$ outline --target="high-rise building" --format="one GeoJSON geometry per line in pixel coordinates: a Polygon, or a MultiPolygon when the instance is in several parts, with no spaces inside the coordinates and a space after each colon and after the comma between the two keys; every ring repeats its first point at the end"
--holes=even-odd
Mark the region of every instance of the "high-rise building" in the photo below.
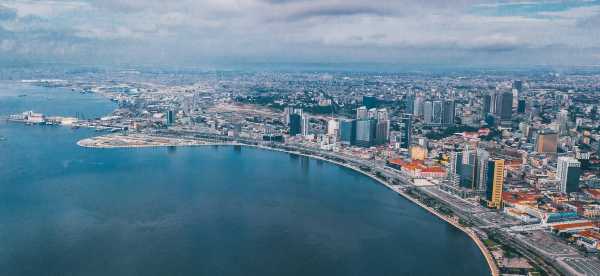
{"type": "Polygon", "coordinates": [[[310,128],[309,117],[306,115],[302,115],[302,135],[304,136],[308,136],[309,134],[310,128]]]}
{"type": "Polygon", "coordinates": [[[405,113],[408,113],[413,114],[415,111],[415,105],[414,107],[415,99],[415,95],[413,94],[407,94],[404,99],[405,109],[405,113]]]}
{"type": "Polygon", "coordinates": [[[521,113],[525,113],[526,107],[526,100],[524,99],[519,99],[518,102],[517,108],[517,112],[523,114],[521,113]]]}
{"type": "Polygon", "coordinates": [[[375,144],[378,145],[386,144],[387,143],[389,139],[389,135],[390,121],[388,120],[376,120],[376,125],[375,144]]]}
{"type": "Polygon", "coordinates": [[[425,124],[432,124],[433,122],[433,102],[429,101],[425,101],[423,107],[424,105],[423,112],[423,116],[425,124]]]}
{"type": "Polygon", "coordinates": [[[477,189],[476,176],[476,172],[478,167],[477,152],[476,150],[467,147],[462,154],[462,163],[461,161],[462,166],[460,172],[460,186],[466,188],[473,189],[477,189]]]}
{"type": "Polygon", "coordinates": [[[400,143],[400,147],[405,149],[409,149],[411,145],[412,141],[412,114],[403,114],[400,120],[400,124],[401,134],[400,139],[401,139],[400,143]]]}
{"type": "Polygon", "coordinates": [[[511,120],[512,116],[513,96],[512,92],[508,91],[506,91],[501,94],[500,106],[498,114],[500,117],[502,121],[509,120],[511,120]]]}
{"type": "Polygon", "coordinates": [[[572,157],[567,157],[563,156],[558,158],[557,167],[557,172],[556,176],[559,181],[559,188],[561,192],[567,194],[579,191],[579,185],[581,170],[581,163],[576,159],[572,157]]]}
{"type": "Polygon", "coordinates": [[[343,144],[350,145],[355,145],[356,141],[356,120],[344,120],[340,121],[340,139],[343,144]]]}
{"type": "Polygon", "coordinates": [[[377,121],[372,119],[366,119],[362,120],[356,120],[356,145],[363,147],[369,147],[374,145],[375,138],[376,134],[376,129],[377,121]]]}
{"type": "Polygon", "coordinates": [[[546,130],[538,131],[536,141],[536,151],[539,153],[557,153],[558,137],[558,133],[549,129],[544,129],[546,130]]]}
{"type": "Polygon", "coordinates": [[[168,110],[166,114],[166,124],[169,125],[169,126],[174,124],[175,122],[175,116],[176,116],[174,111],[172,110],[168,110]]]}
{"type": "Polygon", "coordinates": [[[567,135],[569,131],[568,123],[569,115],[568,110],[564,109],[561,109],[558,115],[559,133],[561,135],[567,135]]]}
{"type": "Polygon", "coordinates": [[[496,208],[498,209],[502,207],[502,196],[504,180],[504,159],[491,159],[487,162],[486,185],[486,200],[489,208],[496,208]]]}
{"type": "Polygon", "coordinates": [[[437,100],[435,101],[433,101],[433,108],[432,112],[433,114],[432,119],[432,123],[435,124],[439,125],[442,124],[443,110],[444,106],[443,101],[437,100]]]}
{"type": "Polygon", "coordinates": [[[413,104],[414,111],[413,113],[415,117],[422,117],[424,112],[424,98],[420,96],[416,96],[414,100],[414,106],[413,104]]]}
{"type": "Polygon", "coordinates": [[[339,121],[335,120],[336,119],[332,119],[328,121],[328,125],[327,132],[329,136],[338,137],[339,135],[339,121]]]}
{"type": "Polygon", "coordinates": [[[450,155],[450,166],[448,176],[452,184],[457,187],[460,185],[460,179],[462,167],[462,162],[463,158],[462,155],[462,151],[461,151],[457,149],[457,150],[451,152],[450,155]]]}
{"type": "Polygon", "coordinates": [[[291,136],[295,136],[302,133],[302,116],[298,114],[293,113],[289,115],[289,135],[291,136]]]}
{"type": "Polygon", "coordinates": [[[486,115],[492,112],[492,108],[491,110],[492,104],[492,97],[490,93],[488,93],[484,95],[483,102],[483,115],[486,115]]]}
{"type": "Polygon", "coordinates": [[[445,100],[443,103],[443,111],[442,124],[445,125],[454,125],[455,119],[455,101],[453,100],[445,100]]]}
{"type": "Polygon", "coordinates": [[[364,106],[357,108],[356,114],[356,118],[357,120],[361,120],[368,119],[368,109],[364,106]]]}
{"type": "Polygon", "coordinates": [[[481,191],[485,191],[486,189],[487,166],[490,156],[489,152],[483,149],[478,148],[477,151],[477,169],[475,170],[476,174],[474,178],[476,182],[474,186],[475,186],[477,190],[481,191]]]}

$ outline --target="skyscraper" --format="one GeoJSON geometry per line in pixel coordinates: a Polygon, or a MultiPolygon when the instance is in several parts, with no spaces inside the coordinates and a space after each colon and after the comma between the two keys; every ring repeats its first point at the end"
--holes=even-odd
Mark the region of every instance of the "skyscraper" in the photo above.
{"type": "Polygon", "coordinates": [[[458,149],[456,149],[450,153],[450,164],[449,173],[448,175],[453,185],[457,187],[460,185],[460,180],[462,165],[462,159],[463,161],[462,153],[463,152],[458,149]]]}
{"type": "Polygon", "coordinates": [[[499,115],[502,121],[511,120],[512,116],[513,96],[512,92],[508,91],[504,91],[501,95],[500,107],[498,111],[499,111],[499,115]]]}
{"type": "Polygon", "coordinates": [[[328,134],[329,136],[338,137],[339,135],[339,121],[335,120],[336,119],[332,119],[328,121],[327,135],[328,134]]]}
{"type": "Polygon", "coordinates": [[[432,124],[433,122],[433,102],[429,101],[425,101],[427,102],[424,102],[423,115],[425,124],[432,124]]]}
{"type": "Polygon", "coordinates": [[[174,124],[175,122],[175,112],[172,110],[168,110],[166,114],[166,124],[169,125],[169,126],[174,124]]]}
{"type": "Polygon", "coordinates": [[[569,115],[568,110],[564,109],[561,109],[558,115],[559,133],[561,136],[566,135],[567,135],[569,130],[568,123],[568,117],[569,115]]]}
{"type": "Polygon", "coordinates": [[[438,125],[442,124],[443,110],[444,105],[442,101],[438,100],[434,101],[433,102],[433,107],[432,114],[433,112],[432,119],[432,124],[434,124],[438,125]]]}
{"type": "Polygon", "coordinates": [[[368,109],[364,106],[357,108],[356,114],[356,118],[357,120],[361,120],[368,119],[368,109]]]}
{"type": "Polygon", "coordinates": [[[356,145],[363,147],[368,147],[373,146],[376,133],[376,127],[377,121],[372,119],[365,119],[361,120],[356,120],[356,145]]]}
{"type": "Polygon", "coordinates": [[[302,116],[298,114],[293,113],[289,115],[289,135],[291,136],[295,136],[302,133],[302,116]]]}
{"type": "Polygon", "coordinates": [[[563,156],[558,158],[557,167],[557,172],[556,176],[559,181],[559,190],[563,193],[567,194],[579,191],[579,183],[581,171],[581,163],[576,159],[572,157],[567,157],[563,156]]]}
{"type": "Polygon", "coordinates": [[[504,159],[491,159],[487,162],[486,185],[486,200],[489,208],[501,208],[502,204],[502,195],[504,180],[504,159]]]}
{"type": "Polygon", "coordinates": [[[492,96],[488,93],[484,95],[483,102],[483,115],[486,115],[492,112],[491,105],[492,107],[492,96]]]}
{"type": "Polygon", "coordinates": [[[301,125],[302,135],[305,136],[309,135],[310,128],[309,119],[309,118],[306,114],[302,115],[302,123],[301,125]]]}
{"type": "Polygon", "coordinates": [[[412,142],[412,114],[403,114],[400,120],[401,137],[400,146],[400,147],[405,149],[409,149],[412,142]]]}
{"type": "Polygon", "coordinates": [[[356,141],[356,120],[344,120],[340,121],[340,138],[341,142],[347,145],[354,145],[356,141]]]}
{"type": "Polygon", "coordinates": [[[521,113],[525,113],[526,106],[526,102],[525,99],[519,99],[517,108],[517,112],[523,114],[521,113]]]}
{"type": "Polygon", "coordinates": [[[413,104],[414,111],[413,113],[415,117],[419,117],[423,116],[424,110],[424,101],[423,97],[419,96],[416,96],[414,100],[414,106],[413,104]]]}
{"type": "Polygon", "coordinates": [[[477,190],[481,191],[485,191],[486,189],[487,166],[490,156],[489,152],[483,149],[478,148],[477,151],[477,169],[475,170],[476,174],[474,178],[476,182],[474,186],[475,186],[477,190]]]}
{"type": "Polygon", "coordinates": [[[455,101],[453,100],[445,100],[443,103],[443,113],[442,124],[445,125],[454,125],[455,117],[455,101]]]}
{"type": "Polygon", "coordinates": [[[415,108],[414,106],[415,102],[415,98],[414,94],[407,94],[404,99],[405,109],[405,113],[409,113],[412,114],[415,112],[415,108]]]}

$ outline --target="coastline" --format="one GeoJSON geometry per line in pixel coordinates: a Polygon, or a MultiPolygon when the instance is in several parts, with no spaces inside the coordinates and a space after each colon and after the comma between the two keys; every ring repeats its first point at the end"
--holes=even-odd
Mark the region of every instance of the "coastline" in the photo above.
{"type": "Polygon", "coordinates": [[[167,139],[178,140],[180,143],[165,143],[159,144],[155,143],[141,144],[131,144],[105,145],[99,146],[92,143],[95,139],[102,137],[111,137],[110,136],[100,136],[83,139],[77,142],[80,147],[89,148],[103,148],[107,149],[124,148],[144,148],[167,147],[184,147],[207,146],[242,146],[297,155],[324,161],[356,171],[376,181],[380,184],[395,192],[404,198],[424,209],[438,218],[444,221],[465,233],[477,246],[486,260],[492,276],[500,276],[499,270],[491,253],[473,230],[467,227],[462,226],[457,222],[441,214],[434,209],[413,198],[400,189],[373,175],[361,170],[354,166],[318,156],[260,145],[255,145],[239,143],[211,142],[203,142],[194,140],[169,138],[167,139]]]}

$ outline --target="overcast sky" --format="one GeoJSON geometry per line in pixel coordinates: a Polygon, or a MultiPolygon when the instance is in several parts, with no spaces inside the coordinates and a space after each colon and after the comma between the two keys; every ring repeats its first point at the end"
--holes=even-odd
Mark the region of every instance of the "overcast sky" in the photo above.
{"type": "Polygon", "coordinates": [[[432,0],[406,1],[354,0],[76,0],[0,0],[0,62],[25,61],[33,62],[112,63],[161,63],[188,65],[221,62],[383,62],[409,64],[510,65],[600,65],[600,1],[516,1],[509,2],[432,0]]]}

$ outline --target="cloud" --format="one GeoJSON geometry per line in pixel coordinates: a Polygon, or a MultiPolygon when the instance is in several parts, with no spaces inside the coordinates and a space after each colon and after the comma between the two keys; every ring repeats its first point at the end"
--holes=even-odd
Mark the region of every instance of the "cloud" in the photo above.
{"type": "Polygon", "coordinates": [[[548,52],[563,62],[574,56],[573,63],[588,62],[585,58],[571,54],[570,49],[578,49],[578,53],[586,53],[600,43],[597,27],[600,22],[600,6],[593,2],[566,5],[552,1],[536,2],[504,2],[471,0],[455,1],[313,0],[183,0],[179,1],[147,0],[120,1],[116,0],[6,0],[0,8],[0,41],[10,41],[0,49],[26,58],[43,58],[76,61],[83,56],[100,57],[103,62],[122,61],[124,56],[132,62],[152,60],[187,63],[225,58],[231,60],[324,60],[397,61],[421,59],[428,62],[438,58],[441,64],[469,54],[483,62],[500,55],[508,61],[522,62],[524,55],[539,49],[538,57],[548,52]],[[36,53],[31,57],[24,53],[36,53]]]}

